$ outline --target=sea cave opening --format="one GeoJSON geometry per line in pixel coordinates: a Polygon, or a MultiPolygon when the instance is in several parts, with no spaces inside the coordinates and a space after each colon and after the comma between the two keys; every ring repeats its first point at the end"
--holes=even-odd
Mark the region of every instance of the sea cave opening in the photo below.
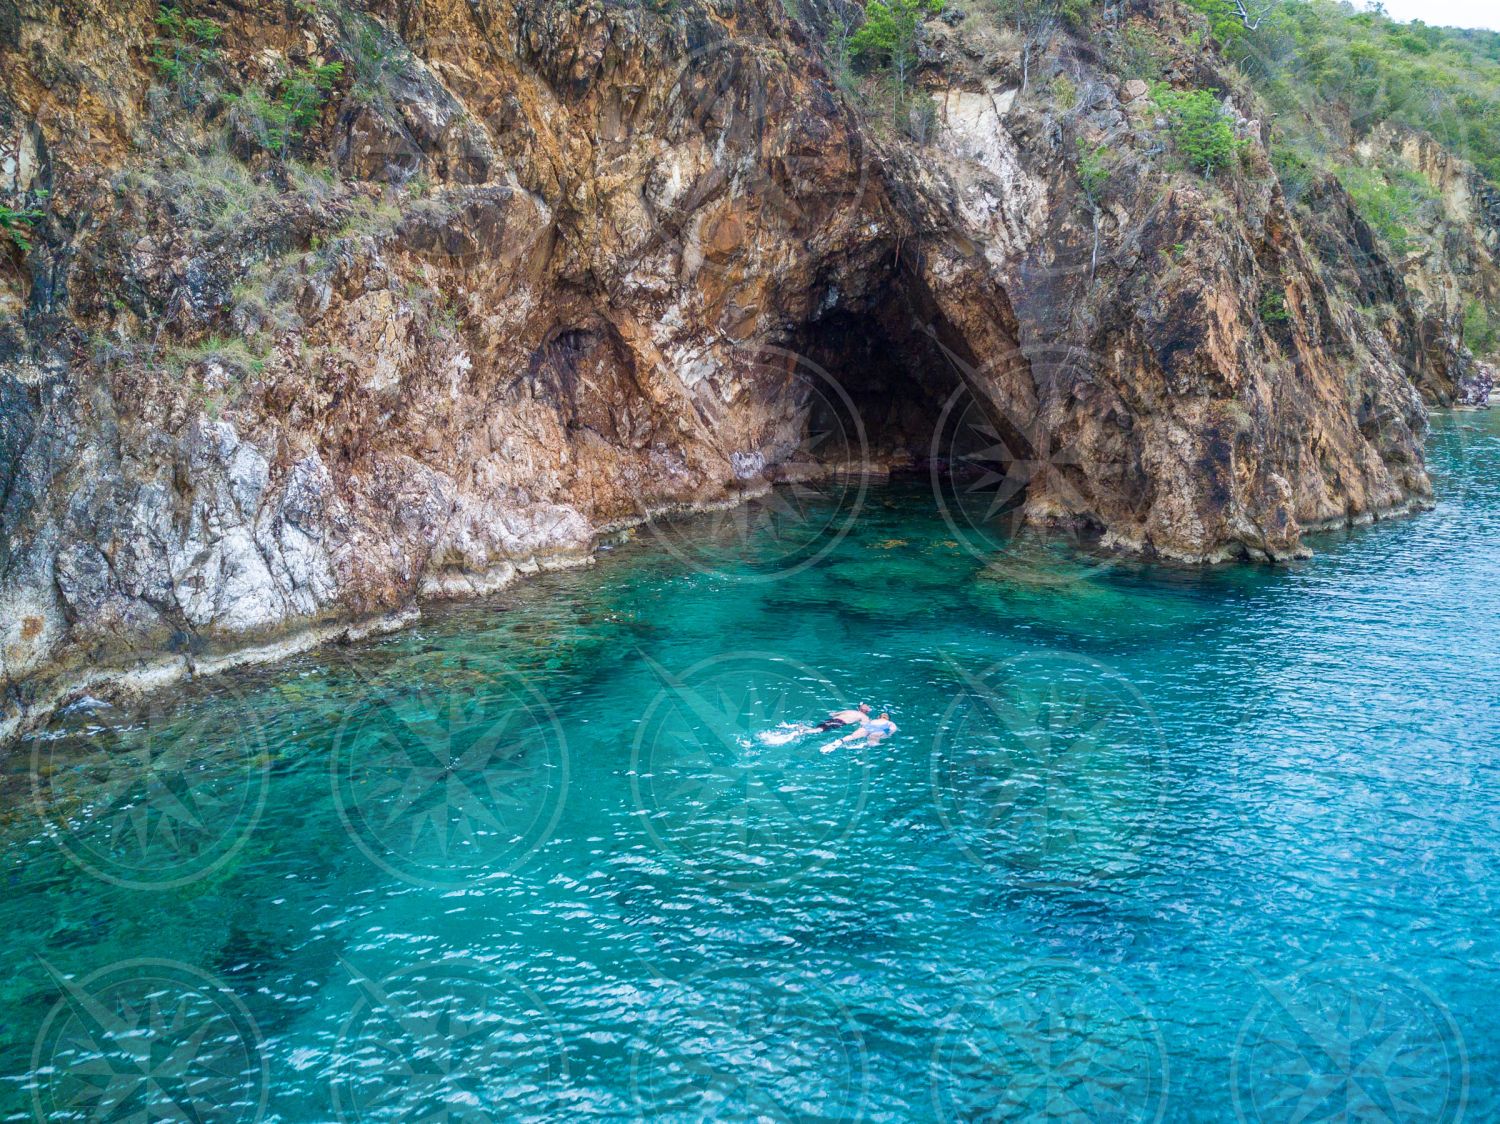
{"type": "Polygon", "coordinates": [[[864,303],[838,303],[792,332],[786,345],[793,362],[805,371],[809,387],[803,448],[824,468],[929,484],[936,504],[962,532],[997,544],[1012,534],[1026,496],[1025,466],[1031,461],[1032,434],[1003,400],[1010,388],[1029,385],[1024,357],[1006,338],[993,345],[994,354],[976,355],[969,341],[927,301],[894,283],[882,299],[864,303]]]}

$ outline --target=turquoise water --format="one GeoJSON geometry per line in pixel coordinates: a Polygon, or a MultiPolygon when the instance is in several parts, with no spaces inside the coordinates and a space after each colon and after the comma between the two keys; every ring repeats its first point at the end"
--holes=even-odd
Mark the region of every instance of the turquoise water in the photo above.
{"type": "Polygon", "coordinates": [[[734,1119],[1483,1120],[1499,1116],[1500,611],[1500,417],[1439,417],[1430,452],[1442,499],[1436,512],[1324,538],[1305,564],[1193,572],[1074,559],[1023,543],[984,563],[916,483],[800,497],[618,543],[592,570],[543,576],[484,604],[431,613],[413,630],[170,695],[131,711],[78,709],[7,760],[0,799],[7,976],[0,984],[0,1105],[6,1120],[734,1119]],[[889,711],[900,730],[883,743],[826,749],[838,736],[760,737],[859,699],[889,711]]]}

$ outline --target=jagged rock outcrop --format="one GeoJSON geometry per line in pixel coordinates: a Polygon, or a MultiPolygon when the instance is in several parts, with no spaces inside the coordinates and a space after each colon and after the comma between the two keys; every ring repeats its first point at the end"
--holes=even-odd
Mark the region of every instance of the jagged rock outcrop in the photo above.
{"type": "Polygon", "coordinates": [[[1343,185],[1333,175],[1320,175],[1299,195],[1294,214],[1330,286],[1380,327],[1407,374],[1429,402],[1439,405],[1485,405],[1483,365],[1469,351],[1462,333],[1466,309],[1476,302],[1489,310],[1500,306],[1500,198],[1476,170],[1431,138],[1383,124],[1360,137],[1350,154],[1367,164],[1403,171],[1428,194],[1413,230],[1404,233],[1404,253],[1391,250],[1364,219],[1343,185]]]}
{"type": "MultiPolygon", "coordinates": [[[[50,192],[32,251],[0,265],[0,671],[7,731],[85,676],[162,660],[177,668],[308,629],[316,636],[434,597],[485,591],[519,570],[586,559],[596,534],[668,508],[728,503],[800,472],[920,461],[954,395],[970,395],[992,422],[1032,523],[1086,530],[1105,546],[1188,560],[1293,555],[1305,529],[1409,508],[1429,495],[1419,444],[1426,416],[1409,376],[1426,351],[1365,322],[1330,285],[1285,202],[1250,120],[1245,174],[1217,187],[1172,166],[1150,103],[1065,36],[1023,76],[1014,41],[933,24],[923,78],[937,109],[922,145],[861,116],[824,67],[810,33],[773,0],[699,0],[661,7],[557,0],[188,3],[224,27],[219,57],[174,82],[149,61],[157,6],[144,0],[18,0],[0,20],[0,146],[11,193],[50,192]],[[279,159],[257,97],[291,70],[336,62],[344,68],[291,160],[279,159]],[[863,437],[806,457],[809,420],[831,404],[857,415],[863,437]],[[1090,205],[1075,175],[1078,139],[1121,154],[1108,189],[1090,205]]],[[[1130,20],[1178,19],[1167,3],[1137,6],[1130,20]]]]}

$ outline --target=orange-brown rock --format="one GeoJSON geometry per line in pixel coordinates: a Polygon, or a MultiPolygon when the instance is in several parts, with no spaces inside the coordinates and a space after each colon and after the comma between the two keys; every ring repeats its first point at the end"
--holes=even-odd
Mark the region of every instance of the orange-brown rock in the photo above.
{"type": "Polygon", "coordinates": [[[8,730],[76,677],[163,656],[184,661],[494,586],[518,571],[586,558],[597,533],[665,508],[726,502],[783,478],[815,408],[803,370],[826,369],[865,424],[864,462],[885,465],[927,457],[940,414],[956,392],[973,395],[1025,473],[1027,518],[1097,534],[1104,546],[1187,560],[1293,555],[1306,528],[1405,509],[1429,494],[1419,446],[1425,414],[1398,341],[1367,325],[1324,278],[1253,135],[1242,174],[1213,184],[1172,168],[1151,113],[1123,108],[1105,61],[1060,41],[1021,89],[1020,58],[1007,39],[932,28],[924,82],[937,116],[922,145],[867,117],[832,80],[809,33],[775,0],[686,0],[673,6],[569,0],[185,0],[185,10],[223,24],[222,53],[190,81],[171,81],[149,61],[156,6],[146,0],[19,0],[0,21],[0,147],[12,192],[50,191],[33,251],[0,268],[0,467],[4,482],[0,663],[8,730]],[[252,95],[298,67],[343,64],[321,117],[282,159],[252,95]],[[1120,152],[1120,167],[1096,207],[1079,195],[1076,139],[1120,152]],[[1036,75],[1067,73],[1078,101],[1062,108],[1036,75]],[[1268,292],[1285,301],[1284,321],[1260,316],[1268,292]]]}

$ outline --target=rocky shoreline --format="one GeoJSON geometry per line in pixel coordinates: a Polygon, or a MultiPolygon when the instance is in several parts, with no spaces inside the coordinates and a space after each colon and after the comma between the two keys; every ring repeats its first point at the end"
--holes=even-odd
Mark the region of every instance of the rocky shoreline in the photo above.
{"type": "MultiPolygon", "coordinates": [[[[323,647],[352,644],[412,627],[422,619],[422,605],[482,600],[527,577],[594,566],[598,562],[600,545],[614,535],[631,531],[662,515],[689,517],[732,509],[767,495],[771,484],[730,500],[698,506],[678,505],[653,511],[646,517],[598,528],[585,555],[572,551],[509,562],[474,577],[423,580],[416,601],[395,611],[355,620],[333,621],[294,628],[279,636],[238,647],[219,648],[208,654],[144,654],[133,665],[103,666],[49,680],[46,673],[33,677],[32,683],[45,685],[21,708],[8,703],[0,717],[0,751],[5,751],[69,706],[93,696],[111,702],[134,700],[183,682],[207,678],[243,668],[270,665],[323,647]]],[[[1313,552],[1304,546],[1276,557],[1229,550],[1210,556],[1176,557],[1141,545],[1118,542],[1100,544],[1105,551],[1171,565],[1195,567],[1245,563],[1283,563],[1310,558],[1313,552]]],[[[1302,529],[1311,534],[1361,526],[1431,510],[1432,500],[1416,500],[1375,513],[1362,513],[1302,529]]],[[[883,482],[892,478],[889,469],[876,469],[867,478],[883,482]]]]}
{"type": "MultiPolygon", "coordinates": [[[[86,6],[69,21],[37,0],[0,23],[0,188],[45,202],[28,250],[0,258],[0,680],[4,732],[73,683],[134,659],[191,674],[187,651],[275,650],[436,599],[483,597],[534,565],[582,564],[600,535],[664,511],[705,509],[838,466],[919,460],[954,419],[1003,466],[1026,524],[1083,528],[1110,548],[1183,562],[1301,557],[1304,531],[1422,506],[1431,492],[1421,454],[1427,404],[1452,401],[1465,354],[1421,294],[1447,290],[1429,262],[1409,285],[1334,181],[1293,205],[1278,177],[1253,95],[1203,42],[1203,17],[1172,0],[1130,0],[1115,20],[1057,35],[1033,58],[987,10],[929,22],[918,83],[933,117],[918,130],[856,100],[821,52],[821,2],[794,19],[779,0],[685,0],[670,10],[555,0],[300,5],[256,0],[212,8],[217,46],[193,85],[150,60],[161,30],[155,0],[86,6]],[[1205,176],[1184,162],[1143,81],[1120,75],[1132,31],[1160,40],[1162,73],[1182,89],[1216,89],[1240,159],[1233,175],[1205,176]],[[309,73],[322,99],[297,132],[272,143],[254,108],[309,73]],[[1081,153],[1111,153],[1107,178],[1082,176],[1081,153]]],[[[1383,139],[1441,185],[1449,222],[1483,224],[1463,186],[1473,171],[1394,135],[1383,139]]],[[[1488,233],[1470,258],[1490,270],[1488,233]]]]}
{"type": "Polygon", "coordinates": [[[1474,372],[1460,383],[1454,403],[1455,407],[1469,409],[1489,409],[1497,376],[1496,368],[1487,364],[1476,363],[1474,372]]]}
{"type": "Polygon", "coordinates": [[[143,654],[136,663],[94,667],[84,672],[50,678],[44,670],[29,681],[41,689],[21,706],[8,702],[0,716],[0,750],[5,749],[78,700],[94,695],[109,701],[138,698],[185,681],[207,678],[242,668],[273,664],[326,646],[351,644],[411,627],[422,618],[422,605],[462,600],[478,600],[499,592],[523,577],[586,567],[597,561],[595,552],[583,557],[572,554],[533,559],[499,568],[464,585],[437,583],[425,586],[417,603],[377,616],[296,627],[277,637],[237,647],[220,647],[207,654],[143,654]]]}
{"type": "Polygon", "coordinates": [[[85,698],[99,696],[108,701],[134,699],[187,680],[209,677],[239,668],[269,664],[333,643],[352,643],[376,635],[398,631],[419,619],[419,609],[412,609],[362,621],[317,626],[296,630],[279,639],[201,658],[190,655],[146,654],[136,666],[97,667],[49,682],[44,674],[32,680],[43,686],[24,706],[8,705],[0,719],[0,750],[12,745],[59,712],[85,698]]]}

